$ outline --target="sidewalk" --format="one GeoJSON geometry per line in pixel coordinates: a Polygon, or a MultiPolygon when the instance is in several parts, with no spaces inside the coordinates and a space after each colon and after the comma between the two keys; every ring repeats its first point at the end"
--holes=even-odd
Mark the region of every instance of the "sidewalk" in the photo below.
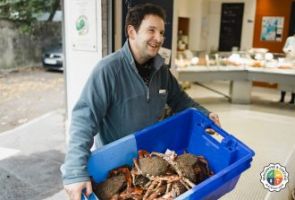
{"type": "Polygon", "coordinates": [[[64,109],[59,109],[44,115],[33,120],[28,123],[9,131],[0,134],[0,181],[1,185],[0,190],[0,199],[11,200],[55,200],[66,199],[65,193],[62,191],[63,187],[59,167],[63,163],[65,152],[64,114],[64,109]]]}

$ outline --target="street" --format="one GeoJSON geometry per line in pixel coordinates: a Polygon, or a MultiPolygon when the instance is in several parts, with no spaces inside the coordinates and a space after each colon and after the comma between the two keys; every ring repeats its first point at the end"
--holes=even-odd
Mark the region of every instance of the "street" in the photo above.
{"type": "Polygon", "coordinates": [[[11,200],[53,200],[66,199],[61,178],[60,167],[63,162],[65,154],[65,140],[64,119],[65,113],[64,82],[63,73],[47,71],[41,68],[32,68],[8,73],[0,73],[0,167],[0,180],[1,184],[0,191],[0,199],[11,200]]]}
{"type": "Polygon", "coordinates": [[[65,107],[64,74],[60,72],[47,71],[40,67],[36,68],[22,69],[15,72],[5,73],[0,73],[0,134],[5,131],[10,130],[50,111],[65,107]]]}

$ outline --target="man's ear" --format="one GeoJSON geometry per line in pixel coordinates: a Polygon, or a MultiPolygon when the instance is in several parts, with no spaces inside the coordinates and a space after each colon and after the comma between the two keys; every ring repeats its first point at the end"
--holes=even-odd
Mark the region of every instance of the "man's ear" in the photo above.
{"type": "Polygon", "coordinates": [[[128,38],[131,39],[135,39],[136,33],[136,29],[135,31],[134,26],[130,25],[129,24],[127,28],[128,38]]]}

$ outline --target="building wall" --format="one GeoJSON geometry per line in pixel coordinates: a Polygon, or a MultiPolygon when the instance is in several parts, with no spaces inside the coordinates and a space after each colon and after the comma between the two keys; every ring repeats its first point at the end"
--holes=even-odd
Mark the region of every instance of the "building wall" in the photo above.
{"type": "Polygon", "coordinates": [[[218,50],[219,38],[220,25],[221,13],[221,7],[222,3],[244,3],[244,12],[241,37],[241,50],[247,50],[251,48],[252,47],[254,28],[254,22],[256,5],[256,1],[254,0],[210,0],[208,19],[209,17],[209,23],[208,21],[209,26],[208,39],[207,46],[207,50],[218,50]]]}
{"type": "Polygon", "coordinates": [[[190,18],[190,22],[189,27],[190,27],[189,32],[189,48],[192,50],[200,50],[201,24],[202,6],[202,1],[204,0],[186,0],[186,8],[188,14],[189,12],[189,15],[185,16],[185,13],[181,13],[181,17],[188,17],[190,18]]]}
{"type": "MultiPolygon", "coordinates": [[[[207,46],[205,43],[207,42],[208,30],[208,0],[175,0],[174,12],[175,18],[173,26],[177,26],[178,17],[184,17],[189,18],[189,49],[195,51],[206,50],[207,46]]],[[[176,38],[172,41],[176,43],[177,35],[177,30],[176,32],[176,38]]]]}
{"type": "Polygon", "coordinates": [[[202,11],[200,20],[200,32],[199,49],[201,50],[205,50],[207,49],[207,45],[209,38],[209,11],[210,1],[204,0],[203,0],[201,6],[202,4],[202,8],[201,11],[202,11]]]}
{"type": "Polygon", "coordinates": [[[115,49],[113,50],[117,50],[121,48],[122,46],[122,14],[122,1],[120,0],[115,0],[115,10],[114,19],[115,17],[114,23],[115,23],[114,27],[114,31],[115,37],[114,35],[115,41],[114,40],[115,45],[115,49]]]}
{"type": "Polygon", "coordinates": [[[6,69],[26,67],[37,66],[41,66],[41,60],[42,50],[50,47],[56,45],[61,42],[61,22],[56,22],[46,23],[41,22],[35,26],[34,35],[29,35],[21,32],[16,25],[9,21],[4,20],[0,20],[0,69],[6,69]]]}
{"type": "Polygon", "coordinates": [[[267,48],[272,52],[276,52],[281,53],[282,51],[283,46],[288,35],[288,30],[290,18],[292,0],[257,0],[257,5],[255,21],[254,36],[253,47],[257,47],[258,48],[260,47],[267,48]],[[282,41],[264,41],[260,40],[261,29],[262,25],[262,17],[264,16],[273,16],[284,17],[284,24],[282,41]]]}

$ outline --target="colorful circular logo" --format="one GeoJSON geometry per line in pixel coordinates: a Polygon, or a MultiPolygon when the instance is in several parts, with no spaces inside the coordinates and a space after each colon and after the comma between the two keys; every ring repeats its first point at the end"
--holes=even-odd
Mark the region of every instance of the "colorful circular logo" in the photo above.
{"type": "Polygon", "coordinates": [[[288,173],[284,167],[277,163],[278,164],[272,164],[272,163],[267,166],[266,166],[261,174],[261,181],[266,189],[267,189],[272,192],[274,191],[278,191],[277,192],[281,190],[285,187],[288,182],[288,173]]]}

